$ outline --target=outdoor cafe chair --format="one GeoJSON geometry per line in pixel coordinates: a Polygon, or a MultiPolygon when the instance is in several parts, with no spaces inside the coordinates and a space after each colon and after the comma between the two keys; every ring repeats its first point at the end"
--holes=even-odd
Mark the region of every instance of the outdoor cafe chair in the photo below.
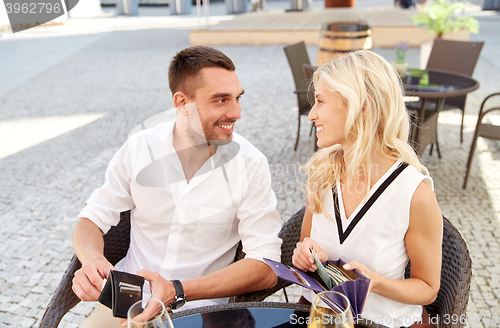
{"type": "MultiPolygon", "coordinates": [[[[305,63],[310,65],[310,62],[305,43],[303,41],[298,43],[284,47],[284,50],[291,69],[296,90],[293,92],[297,95],[298,107],[298,126],[296,140],[294,148],[295,152],[297,150],[300,134],[301,118],[302,114],[307,116],[311,108],[310,98],[308,100],[308,80],[305,75],[302,66],[305,63]]],[[[310,133],[311,135],[314,125],[312,123],[310,133]]]]}
{"type": "MultiPolygon", "coordinates": [[[[75,254],[74,255],[42,318],[39,327],[42,328],[56,328],[59,324],[65,314],[79,303],[80,299],[75,295],[72,289],[72,280],[76,271],[81,268],[81,264],[75,254]]],[[[126,255],[129,247],[130,239],[130,211],[121,213],[121,219],[118,225],[111,228],[104,236],[104,254],[110,263],[114,265],[126,255]]],[[[285,223],[278,236],[284,240],[281,247],[282,257],[282,263],[288,265],[292,265],[291,260],[292,254],[296,244],[299,240],[302,221],[305,209],[302,209],[285,223]]],[[[274,288],[272,288],[243,295],[231,298],[230,302],[251,301],[259,301],[290,284],[280,279],[274,288]]],[[[235,256],[235,261],[244,258],[241,242],[240,243],[235,256]]]]}
{"type": "Polygon", "coordinates": [[[500,140],[500,125],[483,122],[483,120],[486,115],[495,111],[499,111],[500,115],[500,107],[494,107],[484,110],[484,107],[487,101],[492,98],[500,95],[500,93],[493,93],[486,97],[483,101],[480,108],[479,114],[471,147],[468,159],[467,165],[466,172],[463,185],[463,189],[466,189],[467,182],[469,177],[470,170],[477,142],[478,137],[481,137],[496,140],[500,140]]]}
{"type": "MultiPolygon", "coordinates": [[[[448,71],[472,76],[474,70],[482,49],[484,42],[455,41],[436,38],[433,43],[432,49],[429,58],[426,69],[435,69],[448,71]]],[[[463,142],[463,132],[465,109],[466,95],[462,96],[446,98],[442,111],[456,109],[460,109],[462,112],[460,136],[460,142],[463,142]]],[[[434,121],[429,124],[427,132],[437,135],[437,122],[436,101],[429,99],[426,103],[426,111],[425,120],[434,121]],[[435,132],[430,130],[435,128],[435,132]]],[[[413,103],[407,104],[408,109],[416,110],[421,107],[421,101],[413,103]]],[[[432,154],[434,143],[431,144],[430,154],[432,154]]],[[[438,155],[440,155],[436,137],[435,142],[438,149],[438,155]]],[[[425,128],[423,130],[425,135],[425,128]]]]}

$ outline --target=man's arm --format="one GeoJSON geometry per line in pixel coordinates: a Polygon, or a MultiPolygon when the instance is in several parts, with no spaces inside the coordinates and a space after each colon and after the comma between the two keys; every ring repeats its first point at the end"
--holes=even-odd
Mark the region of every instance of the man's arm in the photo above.
{"type": "Polygon", "coordinates": [[[104,256],[104,241],[102,232],[96,224],[86,218],[80,218],[75,228],[73,238],[74,248],[77,256],[82,264],[82,268],[77,271],[73,279],[73,290],[78,297],[83,301],[97,301],[103,283],[103,279],[107,277],[110,270],[114,268],[104,256]]]}
{"type": "MultiPolygon", "coordinates": [[[[275,286],[277,282],[277,277],[271,268],[263,262],[253,259],[242,259],[224,268],[207,275],[188,280],[182,282],[187,301],[214,298],[220,298],[243,294],[275,286]]],[[[150,282],[152,293],[151,297],[159,299],[168,306],[174,301],[175,291],[173,284],[169,281],[165,279],[158,273],[145,270],[142,270],[137,273],[150,282]]],[[[146,308],[141,317],[148,318],[155,314],[153,308],[146,308]]]]}

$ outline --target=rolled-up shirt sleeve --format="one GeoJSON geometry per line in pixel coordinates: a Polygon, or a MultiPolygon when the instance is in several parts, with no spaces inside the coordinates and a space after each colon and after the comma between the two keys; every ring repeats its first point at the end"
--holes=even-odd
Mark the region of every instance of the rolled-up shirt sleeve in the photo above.
{"type": "Polygon", "coordinates": [[[238,217],[240,221],[238,227],[238,231],[242,241],[245,258],[251,258],[263,261],[263,258],[268,258],[279,262],[281,257],[281,245],[282,241],[278,236],[282,225],[280,216],[276,209],[277,201],[276,197],[271,187],[271,177],[269,167],[266,158],[262,155],[258,160],[254,161],[248,169],[249,183],[248,189],[238,210],[238,217]]]}
{"type": "Polygon", "coordinates": [[[104,234],[113,226],[116,226],[119,222],[121,212],[131,209],[134,205],[130,192],[131,171],[129,141],[127,141],[112,158],[107,168],[105,175],[105,180],[104,184],[93,192],[87,202],[87,204],[79,214],[79,218],[86,218],[92,221],[101,229],[104,234]]]}

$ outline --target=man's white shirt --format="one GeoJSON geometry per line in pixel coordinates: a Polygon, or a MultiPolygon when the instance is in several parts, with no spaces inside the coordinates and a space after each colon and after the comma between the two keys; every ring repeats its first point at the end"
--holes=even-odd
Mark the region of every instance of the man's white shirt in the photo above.
{"type": "MultiPolygon", "coordinates": [[[[172,143],[172,139],[175,122],[170,122],[133,134],[111,160],[106,172],[104,185],[93,192],[79,216],[90,219],[105,233],[113,226],[118,224],[121,212],[131,209],[131,232],[130,247],[126,257],[115,266],[119,270],[134,272],[143,269],[159,272],[166,279],[186,280],[205,275],[226,267],[233,262],[237,245],[241,239],[246,257],[258,260],[265,258],[280,261],[280,246],[282,241],[278,236],[281,226],[281,219],[276,209],[277,199],[271,188],[271,178],[267,161],[263,154],[242,137],[233,132],[233,142],[218,147],[216,153],[205,162],[188,184],[178,157],[172,143]]],[[[227,302],[227,298],[188,302],[182,309],[227,302]]],[[[145,298],[149,298],[149,288],[145,286],[145,298]]]]}

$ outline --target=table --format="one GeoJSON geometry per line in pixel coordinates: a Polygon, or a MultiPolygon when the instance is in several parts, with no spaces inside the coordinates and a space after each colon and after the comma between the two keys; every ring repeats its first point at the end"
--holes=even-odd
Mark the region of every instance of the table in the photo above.
{"type": "Polygon", "coordinates": [[[448,97],[462,96],[479,88],[479,83],[469,76],[462,74],[447,71],[430,69],[424,71],[420,70],[409,70],[409,71],[424,73],[420,76],[412,76],[408,72],[404,79],[405,96],[415,96],[422,99],[421,105],[417,112],[418,123],[414,128],[411,134],[411,141],[412,145],[419,155],[429,143],[435,143],[437,146],[437,117],[445,102],[448,97]],[[425,120],[425,112],[428,99],[436,99],[436,113],[432,117],[425,120]],[[429,132],[425,131],[427,140],[421,140],[423,132],[419,125],[425,124],[429,120],[427,127],[429,132]],[[424,82],[426,74],[429,80],[424,82]]]}
{"type": "MultiPolygon", "coordinates": [[[[171,315],[174,328],[208,328],[212,327],[221,328],[251,328],[255,327],[260,328],[307,328],[306,320],[309,314],[310,306],[301,304],[274,302],[247,302],[245,303],[234,303],[198,308],[182,312],[178,312],[171,315]]],[[[373,323],[366,322],[354,325],[357,328],[385,328],[384,326],[373,323]]]]}

